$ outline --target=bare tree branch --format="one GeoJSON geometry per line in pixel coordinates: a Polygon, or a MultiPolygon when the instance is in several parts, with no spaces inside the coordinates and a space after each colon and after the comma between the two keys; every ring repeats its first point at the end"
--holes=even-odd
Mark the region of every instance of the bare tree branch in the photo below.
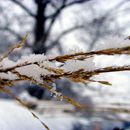
{"type": "MultiPolygon", "coordinates": [[[[82,4],[91,0],[75,0],[69,3],[66,2],[68,1],[64,0],[67,4],[63,4],[60,8],[55,11],[56,12],[46,17],[47,19],[50,18],[54,17],[56,15],[62,11],[60,10],[62,10],[76,4],[82,4]]],[[[56,6],[54,4],[53,5],[56,9],[56,6]]]]}
{"type": "MultiPolygon", "coordinates": [[[[10,29],[12,28],[6,27],[0,27],[0,31],[4,31],[3,30],[8,32],[12,34],[12,35],[16,37],[16,39],[20,41],[21,40],[23,39],[22,35],[18,34],[20,33],[15,32],[15,30],[10,29]]],[[[27,40],[25,46],[26,47],[31,47],[31,46],[28,42],[27,40]]]]}
{"type": "Polygon", "coordinates": [[[46,34],[49,35],[51,29],[57,18],[61,12],[62,10],[65,6],[67,1],[65,0],[62,2],[62,4],[59,9],[57,9],[55,13],[52,15],[50,24],[47,30],[46,29],[46,34]]]}
{"type": "Polygon", "coordinates": [[[75,0],[71,2],[66,5],[66,7],[72,6],[73,5],[80,4],[91,1],[92,0],[75,0]]]}
{"type": "Polygon", "coordinates": [[[56,4],[52,1],[50,1],[50,5],[54,8],[57,9],[56,4]]]}
{"type": "Polygon", "coordinates": [[[0,27],[0,30],[4,30],[7,31],[12,34],[19,40],[21,40],[23,37],[19,34],[10,28],[8,27],[0,27]]]}
{"type": "Polygon", "coordinates": [[[43,36],[45,37],[41,40],[42,42],[45,38],[46,37],[47,38],[50,33],[51,29],[53,26],[57,18],[63,10],[64,9],[72,5],[80,3],[78,4],[82,4],[82,3],[90,1],[91,0],[79,0],[73,1],[67,4],[67,0],[63,0],[62,5],[56,10],[54,14],[51,15],[46,17],[46,19],[50,18],[51,20],[50,24],[47,30],[46,31],[46,36],[43,36]]]}
{"type": "Polygon", "coordinates": [[[52,40],[52,44],[47,47],[47,50],[51,49],[56,45],[59,43],[59,42],[64,36],[69,34],[74,31],[79,29],[83,29],[85,27],[82,25],[78,25],[80,26],[75,26],[63,31],[53,42],[52,40]]]}
{"type": "Polygon", "coordinates": [[[35,14],[32,13],[31,10],[30,10],[25,6],[23,4],[16,0],[9,0],[11,1],[18,5],[19,6],[24,10],[31,16],[35,18],[35,14]]]}

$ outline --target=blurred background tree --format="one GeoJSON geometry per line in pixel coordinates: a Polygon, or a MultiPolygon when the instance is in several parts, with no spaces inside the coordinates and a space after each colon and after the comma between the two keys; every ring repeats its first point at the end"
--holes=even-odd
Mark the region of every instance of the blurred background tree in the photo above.
{"type": "MultiPolygon", "coordinates": [[[[104,1],[98,0],[1,0],[0,3],[0,53],[2,53],[9,47],[11,43],[15,43],[22,39],[25,34],[29,33],[31,34],[27,41],[26,45],[22,51],[18,51],[19,55],[16,56],[16,52],[12,56],[14,60],[17,60],[21,54],[23,55],[32,53],[39,54],[43,53],[48,54],[60,54],[66,52],[70,48],[82,49],[86,51],[87,50],[92,50],[97,43],[102,39],[107,37],[110,35],[116,35],[120,36],[120,35],[125,37],[129,35],[129,28],[130,22],[129,24],[130,17],[128,12],[130,11],[129,5],[130,1],[128,0],[108,0],[104,1]]],[[[61,83],[57,82],[58,89],[67,95],[71,95],[77,97],[75,93],[84,91],[80,90],[80,86],[74,87],[71,86],[76,86],[75,84],[73,85],[66,80],[61,83]]],[[[22,86],[17,88],[23,88],[22,86]]],[[[16,93],[19,91],[17,89],[16,93]]]]}
{"type": "Polygon", "coordinates": [[[63,52],[64,44],[69,47],[69,45],[63,41],[66,37],[69,38],[76,35],[75,40],[72,37],[70,41],[77,43],[76,40],[79,39],[80,43],[84,43],[85,48],[91,50],[101,37],[105,37],[109,35],[113,32],[118,35],[123,35],[129,25],[128,19],[124,20],[125,24],[120,23],[123,16],[128,17],[127,11],[128,13],[129,9],[127,5],[129,1],[127,0],[110,2],[110,7],[105,6],[107,2],[96,1],[90,0],[28,0],[30,1],[22,0],[1,0],[0,9],[0,30],[1,38],[0,36],[1,41],[7,44],[16,42],[22,38],[25,33],[31,33],[31,38],[28,39],[26,46],[33,52],[37,54],[42,53],[46,53],[50,51],[55,49],[55,52],[59,51],[60,53],[63,52]]]}
{"type": "MultiPolygon", "coordinates": [[[[106,2],[95,0],[27,0],[0,0],[0,36],[1,46],[0,51],[2,54],[11,43],[15,43],[22,39],[23,36],[27,33],[31,34],[26,44],[24,49],[20,52],[19,50],[20,55],[14,53],[12,56],[14,60],[17,60],[21,54],[23,55],[32,53],[39,54],[43,53],[48,54],[56,54],[63,53],[70,48],[80,48],[85,50],[92,50],[94,47],[100,40],[109,35],[127,35],[129,31],[128,29],[130,16],[128,15],[129,9],[129,0],[125,0],[105,1],[106,2]]],[[[68,81],[63,81],[62,86],[63,86],[67,86],[63,92],[64,93],[68,94],[71,89],[71,83],[68,83],[68,81]]],[[[61,84],[58,82],[58,86],[61,86],[61,84]]],[[[73,91],[71,95],[75,95],[73,91]]],[[[58,88],[62,91],[60,87],[58,88]]]]}
{"type": "Polygon", "coordinates": [[[59,35],[53,42],[51,39],[51,34],[55,25],[63,11],[68,8],[77,4],[82,4],[91,0],[36,0],[30,1],[34,4],[30,8],[28,7],[30,3],[31,2],[27,2],[18,0],[5,0],[7,1],[2,1],[1,4],[0,9],[1,7],[1,14],[2,18],[0,19],[4,22],[4,26],[1,22],[1,26],[0,28],[2,31],[2,32],[6,31],[7,32],[12,34],[10,35],[14,35],[19,41],[25,33],[26,32],[31,32],[33,36],[32,46],[31,44],[30,46],[30,40],[26,45],[29,47],[31,47],[33,52],[37,54],[45,53],[50,49],[57,45],[59,42],[59,41],[63,35],[64,35],[75,30],[76,29],[82,28],[84,26],[75,26],[66,30],[65,30],[59,34],[59,35]],[[16,7],[15,6],[21,10],[21,14],[20,15],[15,12],[12,7],[16,7]],[[12,27],[12,23],[15,27],[15,21],[18,25],[19,23],[19,31],[12,27]],[[26,25],[26,29],[24,28],[26,25]],[[6,24],[5,22],[6,20],[6,24]],[[33,21],[33,25],[32,23],[33,21]],[[28,31],[27,29],[28,27],[28,31]]]}
{"type": "MultiPolygon", "coordinates": [[[[13,42],[18,42],[16,41],[21,40],[24,35],[29,32],[32,36],[28,40],[25,47],[25,54],[26,53],[32,52],[36,54],[40,54],[45,53],[56,46],[56,47],[60,46],[60,39],[65,35],[77,29],[79,29],[83,28],[83,25],[76,25],[68,29],[62,30],[58,35],[54,34],[56,35],[55,39],[52,38],[54,33],[58,33],[53,29],[60,16],[63,12],[65,9],[70,8],[75,5],[82,4],[87,2],[91,0],[32,0],[27,2],[23,0],[24,1],[18,0],[8,0],[4,1],[4,0],[1,3],[0,7],[1,11],[1,23],[0,28],[2,36],[3,34],[2,39],[4,36],[3,43],[4,41],[3,47],[6,48],[5,45],[6,44],[8,45],[13,42]],[[26,49],[26,47],[29,48],[29,51],[26,49]],[[6,36],[7,37],[9,38],[7,40],[6,36]]],[[[45,92],[39,87],[37,87],[33,93],[32,95],[37,95],[37,97],[41,97],[40,94],[45,92]]],[[[35,87],[31,87],[28,90],[31,94],[34,88],[35,87]]],[[[59,47],[60,52],[63,50],[59,47]]],[[[12,56],[15,57],[16,53],[12,56]]],[[[3,51],[5,49],[1,49],[3,53],[3,51]]],[[[46,98],[46,96],[43,97],[46,98]]],[[[16,59],[18,58],[17,56],[16,59]]]]}

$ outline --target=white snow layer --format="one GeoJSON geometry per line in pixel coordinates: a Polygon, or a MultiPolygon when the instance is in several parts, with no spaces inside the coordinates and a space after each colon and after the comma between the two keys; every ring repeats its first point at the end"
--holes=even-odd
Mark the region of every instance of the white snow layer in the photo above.
{"type": "Polygon", "coordinates": [[[39,82],[43,82],[42,81],[40,77],[42,75],[46,75],[50,74],[48,71],[43,68],[41,68],[34,64],[30,65],[22,67],[16,69],[16,72],[17,70],[20,74],[25,75],[34,79],[39,82]]]}
{"type": "Polygon", "coordinates": [[[21,64],[25,62],[29,63],[40,62],[47,60],[47,56],[46,56],[43,54],[36,54],[38,55],[34,54],[30,54],[29,56],[22,56],[22,58],[16,62],[18,63],[16,64],[21,64]]]}
{"type": "MultiPolygon", "coordinates": [[[[33,117],[31,113],[26,109],[16,104],[15,102],[3,100],[0,100],[0,130],[46,130],[37,119],[33,117]]],[[[76,122],[81,123],[85,125],[88,125],[88,121],[82,118],[76,119],[78,118],[70,117],[44,117],[44,114],[43,116],[39,116],[42,121],[51,129],[49,130],[71,130],[76,122]]]]}
{"type": "MultiPolygon", "coordinates": [[[[43,54],[34,55],[36,54],[30,54],[32,55],[24,56],[16,62],[14,62],[10,60],[7,58],[3,60],[0,64],[1,69],[4,69],[15,66],[16,65],[23,65],[28,63],[31,65],[28,65],[14,69],[17,71],[21,74],[29,77],[34,79],[39,82],[43,82],[41,78],[41,76],[45,76],[47,75],[54,74],[54,72],[50,72],[48,69],[48,68],[57,69],[62,69],[66,72],[73,72],[83,69],[86,71],[91,71],[104,66],[101,65],[103,64],[97,65],[97,60],[96,60],[98,56],[91,57],[83,61],[79,60],[70,60],[66,61],[64,65],[62,67],[58,66],[56,61],[51,62],[48,60],[49,56],[46,56],[43,54]]],[[[96,45],[95,50],[98,50],[112,48],[118,48],[123,47],[130,46],[130,40],[125,40],[119,37],[108,37],[108,38],[96,45]]],[[[12,79],[17,79],[17,76],[11,73],[0,73],[0,78],[5,79],[14,80],[12,79]]],[[[105,61],[107,64],[107,60],[110,56],[105,57],[107,58],[102,58],[100,62],[102,62],[101,63],[105,61]]],[[[116,59],[121,57],[113,56],[112,55],[113,59],[116,59]]],[[[116,65],[120,65],[118,64],[116,63],[116,65]]],[[[109,64],[110,66],[112,65],[110,64],[109,64]]]]}
{"type": "Polygon", "coordinates": [[[0,73],[0,78],[3,79],[14,80],[18,78],[17,75],[13,74],[10,72],[6,73],[0,73]]]}
{"type": "MultiPolygon", "coordinates": [[[[78,69],[83,69],[87,71],[90,71],[96,68],[94,61],[93,63],[93,58],[89,58],[83,61],[73,60],[66,61],[66,63],[61,67],[60,68],[57,64],[56,66],[56,62],[52,62],[48,61],[46,56],[44,54],[40,55],[37,55],[33,54],[31,55],[22,57],[22,59],[18,60],[16,63],[9,60],[4,60],[2,63],[2,69],[5,69],[19,65],[23,65],[24,66],[14,69],[22,75],[28,76],[30,78],[34,79],[38,82],[43,82],[41,78],[41,76],[51,75],[55,73],[50,71],[49,72],[48,68],[57,69],[64,69],[65,72],[72,72],[80,70],[78,69]],[[28,65],[24,65],[25,64],[29,64],[28,65]],[[10,63],[10,67],[9,65],[10,63]]],[[[6,79],[13,80],[19,78],[16,75],[10,72],[11,73],[0,73],[0,78],[2,79],[6,79]]]]}
{"type": "Polygon", "coordinates": [[[89,58],[83,61],[75,60],[68,60],[63,67],[64,70],[67,71],[72,72],[77,71],[81,69],[83,69],[87,71],[90,71],[96,69],[96,68],[93,58],[89,58]]]}
{"type": "Polygon", "coordinates": [[[33,117],[29,111],[11,102],[7,101],[0,101],[0,107],[1,105],[0,112],[0,130],[44,130],[42,125],[38,122],[38,120],[33,117]]]}
{"type": "Polygon", "coordinates": [[[6,58],[1,61],[3,62],[0,62],[0,68],[6,68],[14,66],[16,63],[12,61],[7,58],[6,58]]]}

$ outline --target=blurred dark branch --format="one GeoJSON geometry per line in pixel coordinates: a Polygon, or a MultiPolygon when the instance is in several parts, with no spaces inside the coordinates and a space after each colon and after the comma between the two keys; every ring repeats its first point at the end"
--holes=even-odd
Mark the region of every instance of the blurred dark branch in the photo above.
{"type": "MultiPolygon", "coordinates": [[[[104,32],[104,30],[102,33],[102,28],[106,23],[105,22],[109,20],[109,19],[114,21],[114,18],[116,18],[115,14],[114,16],[115,10],[116,12],[118,8],[119,9],[125,4],[127,4],[125,3],[129,1],[127,0],[125,1],[123,0],[121,1],[117,4],[117,5],[113,7],[107,12],[102,16],[101,17],[97,19],[93,19],[93,21],[91,23],[90,27],[92,27],[93,25],[95,33],[93,34],[92,34],[89,32],[93,37],[92,36],[92,41],[90,43],[90,47],[89,45],[88,50],[91,51],[94,47],[97,41],[99,40],[100,36],[104,36],[103,35],[105,36],[107,34],[108,36],[108,32],[104,32]],[[111,16],[113,16],[113,20],[112,17],[111,16]]],[[[87,31],[89,27],[87,27],[86,29],[87,31]]],[[[119,30],[118,34],[120,32],[119,30]]],[[[92,30],[91,28],[90,30],[92,30]]],[[[124,27],[123,28],[124,30],[124,27]]]]}
{"type": "Polygon", "coordinates": [[[56,12],[51,15],[47,17],[46,18],[46,19],[50,18],[51,20],[50,24],[46,32],[46,39],[50,33],[51,29],[53,26],[57,18],[61,13],[63,10],[64,9],[68,7],[76,4],[81,4],[89,1],[91,0],[75,0],[69,3],[67,3],[67,0],[63,0],[62,3],[62,5],[55,11],[56,12]]]}
{"type": "MultiPolygon", "coordinates": [[[[66,8],[76,4],[81,4],[89,1],[91,0],[60,0],[57,4],[57,1],[49,0],[34,0],[35,3],[37,8],[36,14],[33,13],[32,10],[27,7],[19,0],[10,0],[27,12],[28,14],[34,18],[36,22],[35,23],[35,38],[34,43],[33,52],[37,54],[38,53],[46,53],[47,50],[46,45],[45,45],[50,35],[52,29],[59,16],[62,12],[66,8]],[[48,11],[47,9],[48,5],[51,5],[54,9],[54,13],[50,14],[51,15],[46,16],[46,11],[48,11]],[[47,25],[49,26],[46,26],[47,25]]],[[[60,37],[62,37],[68,33],[76,29],[72,28],[71,29],[62,33],[58,38],[55,43],[60,40],[60,37]]]]}
{"type": "Polygon", "coordinates": [[[0,30],[8,31],[10,33],[14,35],[17,39],[17,40],[21,40],[23,37],[19,34],[10,28],[6,27],[0,27],[0,30]]]}
{"type": "Polygon", "coordinates": [[[67,34],[72,32],[78,29],[83,29],[84,27],[84,25],[78,25],[76,26],[75,26],[63,31],[57,38],[57,40],[59,40],[64,36],[67,34]]]}
{"type": "MultiPolygon", "coordinates": [[[[14,36],[15,36],[18,41],[21,41],[23,38],[24,37],[20,34],[11,29],[12,28],[6,27],[0,27],[0,31],[3,30],[1,31],[6,31],[10,33],[14,36]]],[[[26,43],[25,47],[31,47],[29,43],[26,41],[26,43]]]]}
{"type": "Polygon", "coordinates": [[[62,3],[62,4],[59,9],[57,9],[55,13],[51,16],[51,21],[49,26],[47,30],[46,31],[46,36],[48,36],[51,30],[51,29],[55,22],[57,18],[60,14],[62,10],[65,6],[67,1],[65,0],[63,0],[62,3]]]}
{"type": "Polygon", "coordinates": [[[50,1],[50,5],[54,8],[57,9],[57,8],[56,4],[52,1],[50,1]]]}
{"type": "Polygon", "coordinates": [[[31,10],[30,10],[20,2],[16,0],[9,0],[11,1],[18,5],[19,6],[24,10],[31,16],[35,18],[35,14],[32,13],[31,10]]]}
{"type": "MultiPolygon", "coordinates": [[[[52,14],[46,17],[47,19],[50,18],[57,16],[62,10],[67,8],[73,5],[80,4],[82,4],[91,0],[75,0],[69,3],[67,3],[67,0],[63,0],[63,4],[52,14]]],[[[51,4],[55,9],[56,7],[56,5],[55,4],[51,2],[51,4]]]]}
{"type": "Polygon", "coordinates": [[[92,0],[75,0],[71,2],[66,5],[66,7],[72,6],[73,5],[80,4],[91,1],[92,0]]]}
{"type": "Polygon", "coordinates": [[[59,41],[66,35],[70,34],[70,33],[79,29],[83,29],[85,27],[82,25],[77,25],[79,26],[75,26],[63,31],[53,42],[52,40],[51,46],[50,44],[47,48],[47,50],[51,49],[56,45],[60,45],[57,43],[61,43],[59,41]]]}

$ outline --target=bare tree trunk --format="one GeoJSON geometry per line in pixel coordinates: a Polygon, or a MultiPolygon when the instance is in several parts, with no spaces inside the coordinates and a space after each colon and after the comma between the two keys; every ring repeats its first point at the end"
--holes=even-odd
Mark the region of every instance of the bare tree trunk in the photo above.
{"type": "Polygon", "coordinates": [[[35,27],[35,31],[34,33],[35,37],[33,49],[33,52],[36,54],[46,53],[47,49],[46,51],[45,43],[46,39],[45,30],[45,25],[46,21],[45,12],[47,6],[47,2],[43,2],[43,0],[35,0],[35,2],[37,6],[36,20],[35,27]]]}

